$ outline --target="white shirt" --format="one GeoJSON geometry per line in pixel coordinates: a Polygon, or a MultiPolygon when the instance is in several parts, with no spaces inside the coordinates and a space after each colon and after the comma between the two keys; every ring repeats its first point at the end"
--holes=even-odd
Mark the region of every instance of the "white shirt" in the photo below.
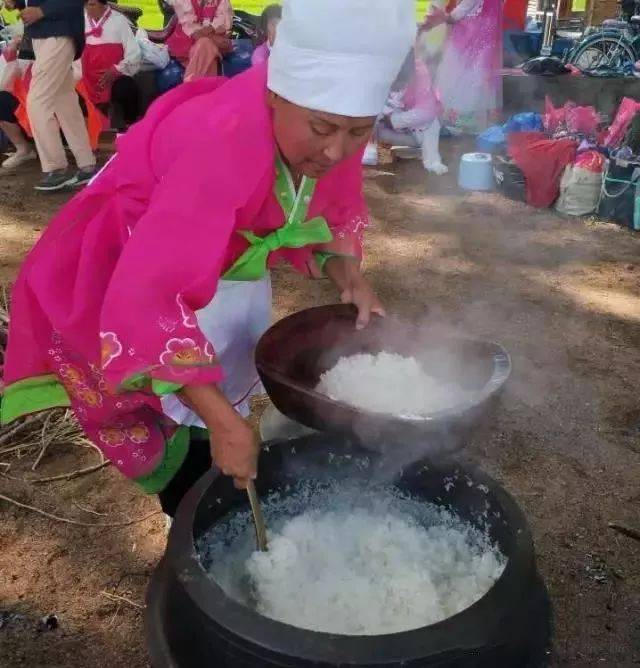
{"type": "Polygon", "coordinates": [[[104,23],[93,21],[85,12],[85,31],[88,33],[98,25],[102,25],[102,34],[99,38],[94,35],[86,35],[86,45],[117,44],[122,44],[124,51],[123,59],[116,65],[116,69],[124,76],[133,76],[139,71],[142,63],[142,51],[136,39],[130,24],[126,17],[118,11],[106,9],[112,13],[104,23]]]}

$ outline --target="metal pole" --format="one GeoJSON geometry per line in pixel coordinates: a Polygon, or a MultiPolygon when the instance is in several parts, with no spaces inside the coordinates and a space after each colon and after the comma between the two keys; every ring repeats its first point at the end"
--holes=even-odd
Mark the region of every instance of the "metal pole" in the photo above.
{"type": "Polygon", "coordinates": [[[555,35],[556,9],[553,0],[545,0],[544,9],[544,18],[543,39],[540,54],[542,56],[551,56],[555,35]]]}

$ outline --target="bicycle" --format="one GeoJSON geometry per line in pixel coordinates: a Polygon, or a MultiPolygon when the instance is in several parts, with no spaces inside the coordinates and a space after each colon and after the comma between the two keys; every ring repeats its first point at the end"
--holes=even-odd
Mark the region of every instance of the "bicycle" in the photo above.
{"type": "Polygon", "coordinates": [[[582,39],[571,51],[567,56],[566,63],[574,65],[585,72],[600,70],[613,70],[632,71],[635,63],[640,60],[640,0],[618,0],[621,7],[620,12],[622,18],[605,20],[600,28],[585,34],[582,39]]]}

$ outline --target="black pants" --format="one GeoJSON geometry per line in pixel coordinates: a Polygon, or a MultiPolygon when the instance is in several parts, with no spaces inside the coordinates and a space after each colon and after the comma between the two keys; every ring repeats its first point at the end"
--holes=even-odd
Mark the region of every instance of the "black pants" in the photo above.
{"type": "Polygon", "coordinates": [[[140,90],[138,84],[132,77],[125,76],[121,76],[116,79],[112,86],[111,93],[111,103],[121,115],[127,125],[136,122],[140,115],[140,90]]]}
{"type": "Polygon", "coordinates": [[[16,124],[18,123],[15,113],[19,105],[18,99],[11,93],[7,91],[0,91],[0,121],[16,124]]]}
{"type": "Polygon", "coordinates": [[[187,457],[174,477],[163,491],[158,494],[163,512],[173,517],[180,502],[184,496],[200,477],[212,467],[212,463],[209,440],[203,430],[192,429],[187,457]]]}

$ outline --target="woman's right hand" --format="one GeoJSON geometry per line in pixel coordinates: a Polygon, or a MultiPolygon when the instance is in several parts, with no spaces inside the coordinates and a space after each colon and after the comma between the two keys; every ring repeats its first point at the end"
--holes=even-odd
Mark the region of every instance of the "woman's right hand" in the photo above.
{"type": "Polygon", "coordinates": [[[448,15],[445,11],[438,7],[434,7],[430,12],[423,22],[420,27],[421,30],[428,31],[443,24],[448,22],[448,15]]]}
{"type": "Polygon", "coordinates": [[[247,488],[248,480],[256,478],[260,443],[252,428],[236,411],[216,385],[186,386],[177,393],[185,404],[199,416],[210,432],[210,446],[213,463],[225,474],[234,478],[234,484],[241,489],[247,488]]]}
{"type": "Polygon", "coordinates": [[[236,420],[223,428],[219,428],[210,436],[210,444],[212,459],[216,466],[226,475],[233,477],[235,486],[239,489],[245,489],[249,481],[255,479],[257,475],[257,465],[260,448],[260,444],[253,429],[243,418],[238,415],[236,420]]]}

